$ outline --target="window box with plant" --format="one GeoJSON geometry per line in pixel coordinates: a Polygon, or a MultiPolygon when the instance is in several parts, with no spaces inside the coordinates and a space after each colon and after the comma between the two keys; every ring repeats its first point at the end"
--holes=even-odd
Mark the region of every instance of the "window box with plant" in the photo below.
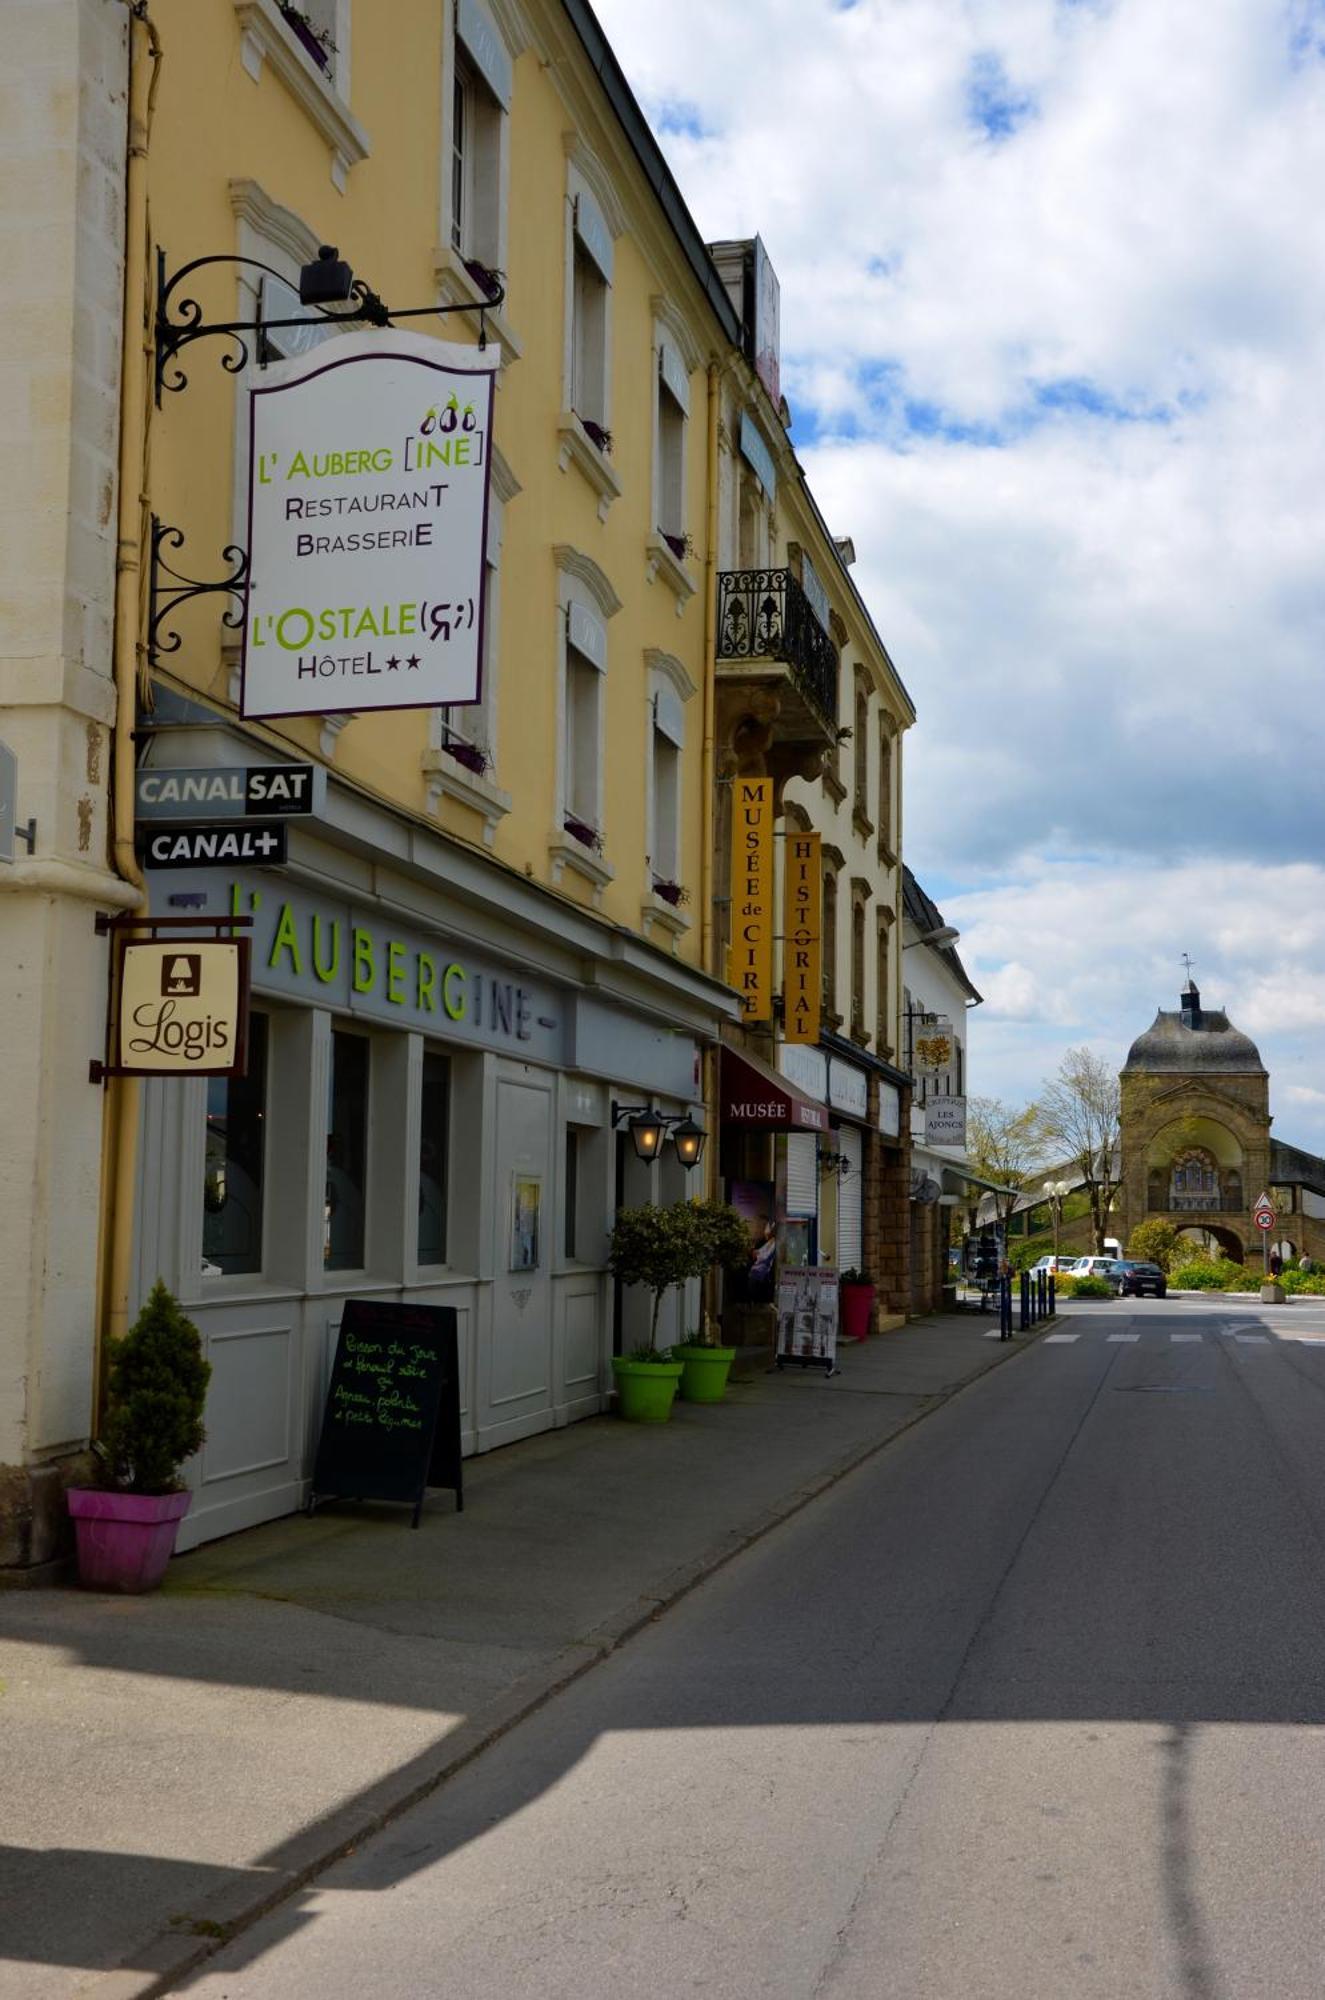
{"type": "Polygon", "coordinates": [[[96,1449],[108,1473],[104,1487],[68,1490],[67,1499],[75,1525],[80,1583],[89,1589],[134,1593],[149,1591],[162,1582],[181,1521],[193,1498],[178,1476],[182,1464],[199,1450],[206,1438],[202,1420],[211,1365],[203,1356],[201,1336],[159,1278],[131,1329],[113,1349],[107,1383],[107,1408],[96,1449]]]}
{"type": "Polygon", "coordinates": [[[563,815],[563,829],[583,846],[595,854],[602,854],[604,847],[604,835],[589,823],[570,813],[563,815]]]}
{"type": "Polygon", "coordinates": [[[285,0],[277,0],[280,13],[299,44],[322,71],[329,71],[337,45],[328,29],[318,27],[305,11],[285,0]]]}
{"type": "Polygon", "coordinates": [[[653,875],[652,880],[653,893],[674,908],[679,908],[689,903],[691,899],[689,889],[673,880],[653,875]]]}
{"type": "Polygon", "coordinates": [[[444,740],[442,747],[452,758],[466,769],[479,776],[484,776],[491,767],[491,758],[484,747],[459,737],[449,736],[444,740]]]}

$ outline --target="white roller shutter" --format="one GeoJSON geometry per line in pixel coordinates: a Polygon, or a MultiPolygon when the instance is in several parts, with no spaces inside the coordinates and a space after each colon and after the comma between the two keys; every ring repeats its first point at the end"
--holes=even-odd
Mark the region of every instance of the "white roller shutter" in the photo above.
{"type": "Polygon", "coordinates": [[[785,1209],[788,1216],[803,1218],[817,1217],[818,1169],[816,1136],[811,1133],[788,1135],[786,1139],[786,1186],[785,1209]]]}
{"type": "Polygon", "coordinates": [[[838,1197],[838,1261],[840,1270],[861,1269],[863,1258],[862,1235],[863,1211],[863,1146],[861,1133],[852,1127],[843,1127],[837,1135],[838,1148],[849,1162],[849,1169],[840,1179],[838,1197]]]}

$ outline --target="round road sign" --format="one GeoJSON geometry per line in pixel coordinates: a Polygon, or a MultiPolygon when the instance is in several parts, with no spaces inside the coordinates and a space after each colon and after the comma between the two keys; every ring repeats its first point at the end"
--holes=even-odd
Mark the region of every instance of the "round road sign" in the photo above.
{"type": "Polygon", "coordinates": [[[1276,1221],[1276,1216],[1272,1210],[1264,1209],[1258,1209],[1255,1213],[1253,1219],[1256,1227],[1263,1232],[1268,1232],[1274,1228],[1276,1221]]]}

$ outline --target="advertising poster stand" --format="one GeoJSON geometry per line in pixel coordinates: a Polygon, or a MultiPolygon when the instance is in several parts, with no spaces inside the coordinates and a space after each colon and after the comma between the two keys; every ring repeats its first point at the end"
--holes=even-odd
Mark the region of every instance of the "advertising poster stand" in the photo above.
{"type": "Polygon", "coordinates": [[[777,1332],[774,1363],[779,1371],[791,1360],[803,1367],[822,1366],[830,1376],[837,1371],[838,1312],[839,1308],[839,1271],[829,1267],[805,1267],[786,1270],[779,1277],[777,1292],[777,1332]]]}

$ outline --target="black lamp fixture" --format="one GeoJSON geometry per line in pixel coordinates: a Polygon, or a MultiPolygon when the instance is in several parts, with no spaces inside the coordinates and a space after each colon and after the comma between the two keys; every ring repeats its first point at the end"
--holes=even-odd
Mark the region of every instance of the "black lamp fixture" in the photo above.
{"type": "Polygon", "coordinates": [[[708,1134],[687,1114],[668,1114],[651,1105],[641,1106],[622,1105],[612,1101],[612,1124],[614,1129],[624,1122],[629,1132],[638,1158],[647,1163],[658,1157],[666,1140],[670,1137],[680,1162],[687,1170],[698,1164],[708,1134]]]}

